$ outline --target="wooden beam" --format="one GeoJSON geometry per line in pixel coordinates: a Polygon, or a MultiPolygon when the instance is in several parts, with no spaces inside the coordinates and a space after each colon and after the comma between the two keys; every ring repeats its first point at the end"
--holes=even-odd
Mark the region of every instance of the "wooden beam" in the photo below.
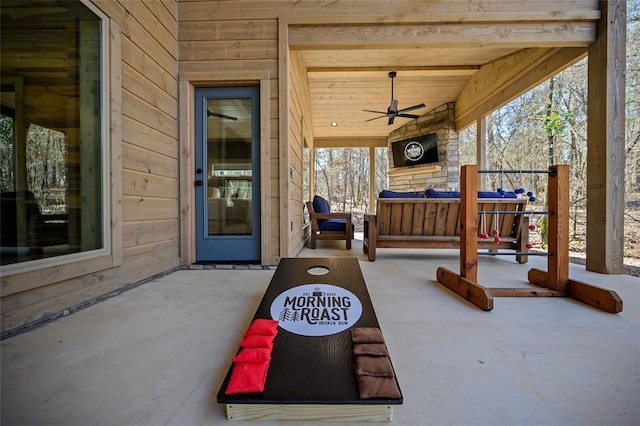
{"type": "Polygon", "coordinates": [[[490,113],[534,87],[555,74],[570,66],[586,56],[587,48],[583,47],[555,49],[541,48],[527,49],[523,50],[483,66],[469,81],[456,101],[456,129],[462,129],[470,125],[481,117],[490,113]]]}
{"type": "Polygon", "coordinates": [[[493,308],[493,297],[487,289],[475,282],[461,276],[443,267],[439,267],[437,270],[437,278],[438,282],[484,311],[491,311],[493,308]]]}
{"type": "Polygon", "coordinates": [[[462,186],[461,190],[460,209],[460,275],[470,281],[477,282],[477,276],[478,224],[477,182],[478,180],[477,165],[466,165],[461,168],[461,182],[462,186]]]}
{"type": "Polygon", "coordinates": [[[586,269],[595,272],[620,274],[624,272],[624,192],[625,144],[625,48],[626,4],[624,0],[599,1],[602,17],[598,24],[597,39],[589,48],[588,79],[587,154],[587,230],[586,269]]]}
{"type": "Polygon", "coordinates": [[[376,172],[376,147],[370,146],[369,149],[369,214],[375,214],[374,205],[375,207],[376,193],[376,172]]]}
{"type": "MultiPolygon", "coordinates": [[[[487,133],[487,120],[486,116],[482,116],[477,119],[476,136],[476,163],[480,169],[486,169],[486,155],[487,133]]],[[[483,174],[479,176],[479,190],[486,190],[487,174],[483,174]]]]}
{"type": "MultiPolygon", "coordinates": [[[[582,22],[597,21],[600,17],[600,12],[596,10],[586,10],[524,11],[520,12],[487,12],[481,13],[475,12],[459,11],[439,13],[411,13],[379,16],[372,14],[368,15],[338,14],[329,16],[323,15],[314,15],[310,13],[284,17],[289,24],[296,25],[316,25],[320,24],[331,25],[343,25],[347,23],[370,24],[401,24],[415,24],[434,23],[439,24],[462,23],[470,24],[475,23],[488,23],[537,22],[546,21],[559,23],[569,21],[582,22]]],[[[456,4],[451,1],[447,6],[447,10],[453,10],[456,4]]],[[[428,6],[428,2],[421,6],[428,6]]],[[[465,7],[464,3],[459,4],[465,7]]]]}
{"type": "Polygon", "coordinates": [[[354,67],[350,66],[346,67],[308,67],[307,72],[314,77],[317,75],[326,74],[334,78],[337,76],[341,77],[343,73],[345,78],[354,78],[353,71],[358,73],[357,79],[369,77],[376,78],[380,78],[381,72],[396,71],[402,72],[403,77],[434,77],[443,76],[447,77],[454,76],[469,76],[474,74],[480,69],[480,65],[464,65],[442,66],[410,66],[395,65],[391,66],[362,66],[354,67]]]}
{"type": "Polygon", "coordinates": [[[294,50],[320,50],[325,49],[340,50],[390,48],[484,47],[491,44],[509,48],[525,48],[533,46],[546,47],[586,47],[595,40],[595,24],[591,22],[569,22],[562,24],[541,22],[533,23],[511,23],[505,24],[427,24],[419,23],[408,25],[403,24],[371,26],[353,25],[347,24],[333,27],[324,25],[312,26],[289,26],[289,47],[294,50]]]}
{"type": "Polygon", "coordinates": [[[384,136],[385,137],[351,137],[347,138],[343,137],[319,137],[314,139],[313,148],[344,148],[348,147],[357,148],[380,147],[387,147],[388,143],[388,137],[384,136]]]}

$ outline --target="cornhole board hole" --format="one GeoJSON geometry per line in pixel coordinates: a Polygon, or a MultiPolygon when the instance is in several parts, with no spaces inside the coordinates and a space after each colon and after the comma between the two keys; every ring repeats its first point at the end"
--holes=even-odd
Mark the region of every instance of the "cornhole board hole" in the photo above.
{"type": "Polygon", "coordinates": [[[265,385],[263,393],[225,395],[233,367],[232,363],[217,395],[218,403],[226,404],[227,418],[231,420],[319,420],[342,421],[392,421],[393,405],[403,404],[403,397],[367,399],[360,399],[355,373],[351,329],[355,327],[380,327],[360,268],[356,258],[284,258],[280,262],[256,312],[254,318],[274,319],[279,321],[278,332],[275,338],[265,385]]]}

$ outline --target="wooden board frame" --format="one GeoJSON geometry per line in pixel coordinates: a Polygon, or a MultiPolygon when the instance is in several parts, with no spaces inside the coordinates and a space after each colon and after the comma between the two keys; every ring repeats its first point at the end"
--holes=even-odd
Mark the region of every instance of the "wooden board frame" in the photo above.
{"type": "Polygon", "coordinates": [[[368,421],[389,422],[393,420],[393,406],[389,405],[337,405],[315,404],[225,404],[226,412],[228,420],[292,421],[299,421],[303,420],[310,421],[368,421]]]}
{"type": "Polygon", "coordinates": [[[477,165],[464,165],[461,171],[461,216],[460,275],[440,266],[437,270],[437,278],[438,282],[481,309],[487,311],[493,310],[493,297],[568,297],[609,313],[620,313],[623,308],[622,300],[615,291],[606,289],[582,282],[570,279],[568,262],[569,202],[568,196],[569,176],[569,167],[565,165],[554,165],[549,168],[549,198],[548,205],[549,217],[548,268],[546,272],[533,267],[528,274],[528,282],[543,288],[536,289],[522,288],[488,288],[477,283],[477,227],[466,225],[476,223],[478,175],[477,165]]]}

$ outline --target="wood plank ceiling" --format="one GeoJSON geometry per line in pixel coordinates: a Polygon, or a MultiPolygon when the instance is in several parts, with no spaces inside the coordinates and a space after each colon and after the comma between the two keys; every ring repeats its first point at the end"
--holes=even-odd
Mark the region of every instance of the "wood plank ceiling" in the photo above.
{"type": "MultiPolygon", "coordinates": [[[[411,17],[396,23],[348,25],[321,25],[312,21],[289,26],[289,46],[293,54],[301,58],[306,68],[312,112],[314,137],[318,139],[382,138],[411,119],[398,117],[391,126],[386,118],[366,121],[379,115],[362,110],[386,111],[391,102],[391,81],[388,76],[389,71],[398,71],[394,83],[394,99],[398,100],[400,109],[423,103],[426,107],[410,112],[419,116],[447,102],[455,102],[477,73],[491,64],[526,50],[586,47],[595,40],[595,27],[600,11],[592,9],[549,11],[543,12],[499,12],[468,15],[445,13],[423,17],[427,22],[410,22],[411,17]]],[[[575,7],[585,8],[584,3],[575,7]]]]}
{"type": "MultiPolygon", "coordinates": [[[[389,126],[386,118],[366,121],[379,115],[362,110],[386,111],[391,101],[391,81],[388,76],[389,71],[398,71],[394,83],[394,95],[400,109],[423,103],[426,107],[411,112],[421,115],[444,103],[456,101],[477,74],[498,61],[526,50],[585,47],[594,41],[596,23],[600,16],[595,2],[587,0],[570,1],[558,0],[557,7],[546,1],[526,2],[517,1],[499,2],[504,10],[478,13],[443,12],[411,16],[383,16],[374,17],[348,16],[328,25],[326,17],[300,16],[290,17],[288,40],[292,53],[301,57],[307,72],[315,138],[384,138],[393,130],[407,123],[408,118],[396,118],[394,124],[389,126]]],[[[55,115],[62,109],[51,106],[66,104],[60,97],[77,96],[77,92],[63,93],[70,84],[64,73],[61,79],[42,78],[43,67],[51,63],[38,58],[31,62],[17,50],[12,56],[7,41],[24,34],[36,34],[31,27],[40,24],[31,17],[44,10],[59,17],[57,32],[65,33],[62,23],[69,21],[73,25],[74,17],[54,0],[3,0],[1,9],[3,29],[3,75],[7,76],[17,69],[26,81],[25,90],[38,90],[40,104],[27,105],[27,120],[53,128],[64,128],[64,117],[55,115]]],[[[68,62],[68,52],[59,52],[53,60],[68,62]]],[[[2,102],[9,105],[14,101],[6,95],[2,102]]],[[[474,88],[481,91],[487,84],[474,88]]],[[[451,10],[454,4],[446,2],[451,10]]]]}

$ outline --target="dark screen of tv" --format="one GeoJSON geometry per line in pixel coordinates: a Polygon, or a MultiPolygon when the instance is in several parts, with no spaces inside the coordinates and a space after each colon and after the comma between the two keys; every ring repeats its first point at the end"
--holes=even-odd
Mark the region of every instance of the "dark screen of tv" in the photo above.
{"type": "Polygon", "coordinates": [[[400,167],[434,163],[439,162],[436,132],[419,137],[392,143],[392,150],[394,167],[400,167]]]}

